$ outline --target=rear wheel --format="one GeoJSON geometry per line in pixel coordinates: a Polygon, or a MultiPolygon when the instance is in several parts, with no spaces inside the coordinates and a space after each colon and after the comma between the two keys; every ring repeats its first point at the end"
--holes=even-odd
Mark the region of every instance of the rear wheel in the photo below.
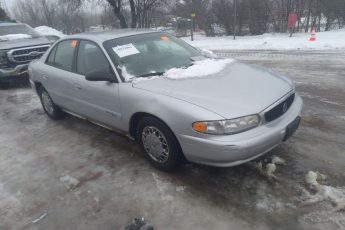
{"type": "Polygon", "coordinates": [[[54,103],[47,91],[46,91],[43,87],[39,89],[39,94],[42,106],[46,113],[51,119],[56,120],[62,119],[64,114],[62,110],[56,105],[54,103]]]}
{"type": "Polygon", "coordinates": [[[158,169],[165,171],[171,171],[175,169],[180,166],[183,161],[182,152],[181,152],[179,144],[174,135],[171,131],[164,123],[157,119],[153,117],[146,117],[139,121],[137,129],[136,138],[149,163],[158,169]]]}

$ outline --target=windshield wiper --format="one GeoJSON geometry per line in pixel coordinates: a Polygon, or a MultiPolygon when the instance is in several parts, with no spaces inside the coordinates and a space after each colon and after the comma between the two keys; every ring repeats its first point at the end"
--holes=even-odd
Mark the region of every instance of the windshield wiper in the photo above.
{"type": "Polygon", "coordinates": [[[139,77],[137,78],[142,77],[156,76],[160,76],[164,75],[165,72],[153,72],[145,74],[141,75],[135,77],[139,77]]]}

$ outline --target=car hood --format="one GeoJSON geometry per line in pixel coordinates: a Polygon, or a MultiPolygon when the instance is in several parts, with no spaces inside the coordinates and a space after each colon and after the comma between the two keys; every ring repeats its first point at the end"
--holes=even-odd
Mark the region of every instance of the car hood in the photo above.
{"type": "Polygon", "coordinates": [[[19,39],[10,40],[6,41],[0,41],[0,49],[9,49],[27,47],[32,46],[36,46],[50,44],[51,42],[48,38],[44,37],[37,37],[37,38],[19,39]]]}
{"type": "Polygon", "coordinates": [[[257,67],[253,67],[237,62],[233,62],[225,67],[224,69],[216,74],[204,77],[187,78],[175,80],[164,77],[155,78],[150,80],[133,81],[133,87],[161,94],[185,101],[199,106],[216,113],[224,118],[229,119],[259,113],[277,101],[292,90],[293,86],[292,82],[288,79],[279,75],[257,67]]]}

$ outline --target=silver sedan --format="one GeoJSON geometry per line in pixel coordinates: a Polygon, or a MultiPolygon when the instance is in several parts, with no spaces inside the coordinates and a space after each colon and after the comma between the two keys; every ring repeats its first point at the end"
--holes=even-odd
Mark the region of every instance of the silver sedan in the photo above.
{"type": "Polygon", "coordinates": [[[216,59],[192,47],[183,41],[169,34],[150,30],[120,30],[110,32],[78,34],[66,37],[55,43],[41,59],[30,64],[29,68],[30,82],[40,98],[44,109],[48,116],[53,119],[61,119],[67,113],[86,119],[100,126],[126,134],[135,139],[145,154],[146,159],[155,167],[162,170],[172,170],[186,161],[221,167],[235,166],[252,160],[268,152],[292,136],[298,127],[303,103],[290,80],[278,74],[230,60],[216,59]]]}

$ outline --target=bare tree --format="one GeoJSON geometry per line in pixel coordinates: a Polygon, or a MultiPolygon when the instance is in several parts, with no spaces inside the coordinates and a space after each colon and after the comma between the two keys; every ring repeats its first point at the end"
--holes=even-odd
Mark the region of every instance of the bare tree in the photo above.
{"type": "Polygon", "coordinates": [[[115,15],[118,19],[119,19],[121,28],[128,28],[128,25],[125,17],[123,13],[123,1],[121,0],[106,0],[112,8],[115,15]]]}
{"type": "Polygon", "coordinates": [[[36,0],[18,0],[13,11],[16,18],[33,26],[47,25],[55,28],[62,29],[68,34],[82,30],[83,26],[83,18],[82,18],[79,10],[82,4],[81,0],[38,0],[39,4],[36,0]]]}

